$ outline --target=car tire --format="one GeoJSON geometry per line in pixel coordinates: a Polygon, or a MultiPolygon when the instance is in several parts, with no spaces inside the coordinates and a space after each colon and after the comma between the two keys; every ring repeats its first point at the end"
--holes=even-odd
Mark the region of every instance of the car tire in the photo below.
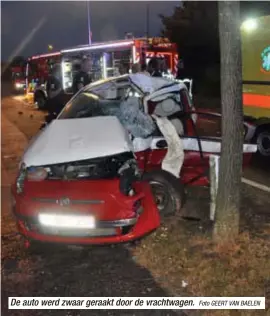
{"type": "Polygon", "coordinates": [[[269,125],[267,126],[258,127],[255,137],[257,146],[258,146],[258,153],[263,157],[270,157],[270,127],[269,125]]]}
{"type": "Polygon", "coordinates": [[[162,219],[174,215],[181,210],[185,201],[185,193],[184,186],[179,179],[170,173],[166,171],[162,170],[158,170],[156,171],[152,171],[144,174],[142,179],[150,184],[160,215],[162,219]]]}
{"type": "Polygon", "coordinates": [[[37,93],[37,95],[35,97],[35,103],[38,109],[40,110],[44,110],[46,106],[46,100],[45,96],[41,93],[37,93]]]}

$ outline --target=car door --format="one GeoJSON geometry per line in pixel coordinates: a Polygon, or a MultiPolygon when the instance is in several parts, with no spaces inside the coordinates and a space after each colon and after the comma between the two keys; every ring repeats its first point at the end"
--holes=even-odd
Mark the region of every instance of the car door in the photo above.
{"type": "MultiPolygon", "coordinates": [[[[190,115],[187,110],[182,119],[184,127],[184,133],[180,136],[182,140],[184,149],[184,162],[180,174],[180,176],[183,182],[195,185],[208,185],[209,157],[212,154],[220,155],[221,151],[221,115],[215,113],[194,112],[193,109],[192,104],[187,104],[188,98],[185,90],[180,93],[182,104],[185,104],[185,110],[190,109],[190,115]],[[192,116],[196,113],[196,117],[192,116]]],[[[146,164],[148,170],[160,168],[163,160],[167,152],[167,144],[163,135],[157,131],[157,135],[153,135],[151,146],[151,150],[148,156],[148,160],[146,164]]],[[[244,144],[243,148],[244,160],[244,166],[247,165],[253,152],[256,151],[256,146],[249,144],[244,144]]]]}
{"type": "MultiPolygon", "coordinates": [[[[154,169],[158,169],[161,168],[162,163],[168,151],[167,143],[163,135],[160,131],[158,127],[152,136],[152,140],[149,153],[148,154],[148,160],[146,164],[146,171],[154,169]]],[[[189,98],[187,89],[183,86],[180,86],[180,90],[178,86],[178,91],[173,88],[173,90],[168,92],[166,96],[168,99],[172,97],[170,92],[178,93],[179,100],[179,117],[177,118],[180,124],[182,124],[183,128],[182,132],[178,134],[181,139],[187,135],[188,128],[187,121],[185,116],[185,112],[192,110],[192,105],[189,98]]],[[[157,103],[154,98],[149,98],[149,102],[148,100],[147,108],[150,114],[154,113],[159,103],[159,99],[157,103]]],[[[186,164],[186,158],[185,156],[183,168],[186,164]]],[[[195,157],[198,156],[199,158],[199,154],[196,154],[195,157]]],[[[166,103],[166,98],[164,100],[166,103]]],[[[171,118],[171,123],[173,120],[171,118]]],[[[174,150],[175,154],[177,152],[174,150]]]]}

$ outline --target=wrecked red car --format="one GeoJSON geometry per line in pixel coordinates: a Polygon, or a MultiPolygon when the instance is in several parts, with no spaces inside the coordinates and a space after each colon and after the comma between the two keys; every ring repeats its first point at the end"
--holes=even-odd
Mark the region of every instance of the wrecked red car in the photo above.
{"type": "MultiPolygon", "coordinates": [[[[142,74],[132,74],[97,82],[85,87],[70,100],[58,117],[46,126],[30,143],[22,158],[19,174],[13,188],[14,203],[13,207],[20,233],[28,240],[72,244],[99,244],[131,241],[141,237],[159,227],[160,217],[173,214],[181,208],[184,198],[184,184],[208,185],[209,155],[220,153],[220,140],[217,136],[199,137],[199,133],[203,120],[194,111],[187,87],[182,83],[171,82],[163,78],[155,78],[142,74]]],[[[243,144],[244,165],[256,149],[256,145],[243,144]]]]}

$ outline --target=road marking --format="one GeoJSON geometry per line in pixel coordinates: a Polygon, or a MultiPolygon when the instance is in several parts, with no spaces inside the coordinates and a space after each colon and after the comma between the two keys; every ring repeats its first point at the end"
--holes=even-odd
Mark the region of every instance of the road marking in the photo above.
{"type": "Polygon", "coordinates": [[[264,191],[266,192],[270,192],[270,187],[256,182],[245,178],[242,178],[242,182],[249,185],[264,191]]]}

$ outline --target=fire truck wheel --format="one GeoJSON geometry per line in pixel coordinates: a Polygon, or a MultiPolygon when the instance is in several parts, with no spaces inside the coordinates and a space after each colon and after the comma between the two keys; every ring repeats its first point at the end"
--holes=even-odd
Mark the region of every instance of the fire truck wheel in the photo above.
{"type": "Polygon", "coordinates": [[[42,110],[45,109],[46,100],[43,94],[41,93],[37,93],[36,97],[35,98],[35,103],[38,109],[42,110]]]}
{"type": "Polygon", "coordinates": [[[180,180],[168,172],[163,170],[158,170],[143,174],[143,180],[147,181],[151,186],[152,191],[159,211],[162,218],[174,215],[181,210],[184,203],[185,198],[185,194],[184,187],[180,180]]]}

